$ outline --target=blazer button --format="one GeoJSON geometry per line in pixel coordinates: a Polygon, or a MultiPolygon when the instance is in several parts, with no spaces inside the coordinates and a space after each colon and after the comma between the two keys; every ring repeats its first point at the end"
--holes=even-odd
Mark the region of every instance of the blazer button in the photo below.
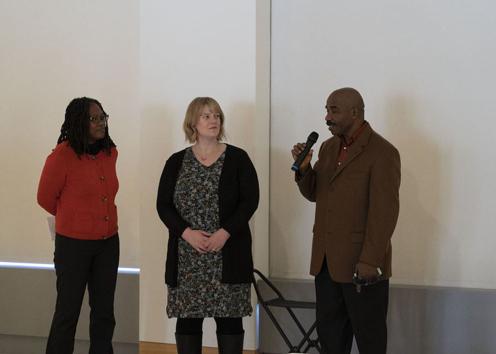
{"type": "Polygon", "coordinates": [[[103,181],[105,180],[105,176],[101,175],[103,176],[100,176],[100,180],[103,181]]]}
{"type": "Polygon", "coordinates": [[[108,198],[105,196],[101,198],[102,202],[107,202],[108,198]]]}
{"type": "Polygon", "coordinates": [[[107,216],[105,216],[104,219],[105,221],[109,221],[109,217],[107,216]]]}

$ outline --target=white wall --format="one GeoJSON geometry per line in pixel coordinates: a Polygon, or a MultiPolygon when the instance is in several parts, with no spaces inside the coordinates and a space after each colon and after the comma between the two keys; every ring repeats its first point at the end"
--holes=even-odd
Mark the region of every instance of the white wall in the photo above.
{"type": "MultiPolygon", "coordinates": [[[[118,200],[122,244],[121,265],[138,267],[141,256],[141,341],[173,342],[174,322],[165,318],[164,260],[167,234],[154,209],[158,179],[167,156],[185,146],[180,125],[188,102],[197,95],[209,95],[217,98],[226,112],[228,141],[248,150],[257,168],[262,187],[262,203],[252,223],[256,267],[267,270],[269,168],[268,67],[272,67],[271,146],[270,268],[272,276],[307,278],[313,207],[298,194],[289,170],[291,145],[316,129],[321,135],[320,143],[328,133],[323,123],[325,97],[335,88],[353,85],[363,93],[366,103],[366,115],[371,124],[401,150],[403,166],[402,203],[399,223],[394,239],[394,283],[496,288],[496,279],[492,275],[496,201],[493,185],[496,175],[494,148],[490,145],[496,126],[492,113],[491,84],[496,80],[496,40],[492,15],[496,6],[489,1],[477,0],[467,5],[460,2],[415,2],[415,6],[384,0],[370,4],[315,1],[273,0],[271,30],[269,24],[269,1],[145,1],[91,0],[83,3],[48,0],[41,4],[24,0],[0,2],[0,119],[3,135],[0,151],[0,246],[0,260],[51,262],[53,247],[46,230],[45,213],[35,204],[36,187],[44,160],[56,141],[66,105],[72,97],[87,95],[100,99],[111,116],[111,134],[120,149],[118,171],[121,184],[118,200]],[[269,66],[268,45],[272,29],[272,62],[269,66]]],[[[248,348],[255,348],[254,317],[246,320],[248,348]]],[[[213,328],[209,328],[205,345],[215,346],[213,328]]]]}
{"type": "MultiPolygon", "coordinates": [[[[246,149],[252,158],[259,176],[262,190],[260,206],[251,224],[254,235],[254,258],[257,266],[267,269],[268,219],[268,144],[269,140],[268,101],[268,7],[263,5],[267,30],[261,52],[256,52],[256,2],[239,0],[191,1],[156,1],[141,2],[141,33],[142,115],[143,121],[141,136],[141,204],[140,225],[141,245],[140,340],[145,341],[174,343],[175,320],[168,320],[165,313],[166,291],[164,280],[164,267],[168,235],[167,230],[158,217],[155,207],[158,182],[166,159],[174,152],[187,146],[182,129],[182,124],[187,105],[195,96],[211,96],[218,100],[225,113],[228,142],[246,149]],[[257,83],[255,79],[256,73],[264,78],[257,83]],[[256,66],[259,61],[264,63],[261,68],[256,66]],[[263,94],[257,97],[257,90],[263,94]]],[[[245,348],[255,349],[255,316],[245,319],[245,348]]],[[[207,320],[204,326],[204,346],[216,346],[214,320],[207,320]]]]}
{"type": "Polygon", "coordinates": [[[49,236],[45,212],[36,203],[37,184],[46,157],[56,145],[66,106],[73,97],[88,96],[99,99],[110,116],[110,134],[119,148],[118,171],[120,189],[117,199],[120,220],[121,252],[121,266],[138,266],[138,247],[139,175],[138,171],[139,153],[139,7],[137,2],[116,0],[96,1],[42,1],[0,1],[0,98],[0,120],[2,135],[0,146],[0,261],[33,262],[51,263],[53,259],[53,243],[49,236]]]}
{"type": "Polygon", "coordinates": [[[393,239],[393,282],[409,284],[496,288],[494,268],[496,194],[493,184],[496,179],[496,154],[493,143],[496,132],[493,85],[496,80],[496,34],[494,20],[495,4],[489,1],[418,1],[410,3],[387,0],[368,2],[343,2],[316,0],[311,3],[292,0],[274,0],[272,10],[272,55],[271,182],[270,270],[274,277],[308,278],[312,224],[314,207],[299,195],[289,170],[291,159],[289,151],[295,141],[304,141],[311,130],[316,130],[322,135],[316,149],[329,134],[323,121],[325,100],[332,90],[345,86],[355,87],[363,94],[366,106],[366,118],[374,128],[399,148],[402,158],[401,212],[398,226],[393,239]]]}
{"type": "MultiPolygon", "coordinates": [[[[3,103],[0,108],[3,139],[0,145],[1,226],[0,261],[52,262],[53,246],[47,230],[46,213],[36,205],[36,192],[39,176],[46,157],[55,145],[66,106],[71,98],[85,95],[99,99],[111,117],[110,126],[111,136],[119,147],[118,174],[121,187],[117,198],[121,241],[121,266],[141,266],[141,340],[173,343],[175,321],[166,319],[164,273],[167,233],[155,210],[156,190],[164,162],[170,154],[186,146],[181,126],[187,105],[196,96],[212,96],[218,100],[225,111],[228,142],[246,149],[257,167],[261,188],[260,208],[251,222],[255,264],[261,270],[268,271],[269,74],[270,36],[270,3],[263,1],[254,2],[219,0],[206,3],[202,1],[125,1],[115,0],[76,2],[46,1],[42,4],[22,0],[0,2],[0,92],[3,103]]],[[[247,348],[255,348],[255,315],[245,320],[247,348]]],[[[205,345],[215,346],[215,327],[212,320],[207,331],[205,345]]]]}

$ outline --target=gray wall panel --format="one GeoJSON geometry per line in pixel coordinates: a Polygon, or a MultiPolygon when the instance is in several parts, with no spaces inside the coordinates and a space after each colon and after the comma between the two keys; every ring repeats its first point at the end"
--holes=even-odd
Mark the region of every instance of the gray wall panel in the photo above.
{"type": "MultiPolygon", "coordinates": [[[[0,268],[0,283],[2,287],[0,299],[0,334],[10,336],[10,343],[21,343],[21,336],[28,338],[47,337],[55,305],[56,293],[55,284],[56,278],[54,270],[36,269],[26,269],[0,268]]],[[[138,343],[139,337],[139,274],[118,274],[115,302],[116,327],[114,334],[114,342],[134,344],[138,343]]],[[[88,298],[86,293],[75,337],[83,342],[89,338],[89,313],[88,298]]],[[[38,341],[33,339],[33,344],[38,341]]]]}
{"type": "MultiPolygon", "coordinates": [[[[456,288],[426,287],[392,285],[390,291],[390,301],[388,321],[389,340],[387,353],[400,354],[496,354],[496,290],[491,290],[456,288]]],[[[263,309],[260,306],[260,351],[266,353],[285,353],[288,349],[263,309]]],[[[315,301],[313,281],[303,280],[271,279],[287,299],[315,301]]],[[[302,337],[285,310],[276,309],[274,313],[293,341],[298,341],[302,337]]],[[[300,310],[295,312],[307,328],[314,322],[315,314],[310,310],[300,310]]],[[[270,295],[270,290],[262,284],[260,284],[264,296],[270,295]]],[[[354,344],[353,353],[358,353],[354,344]]]]}

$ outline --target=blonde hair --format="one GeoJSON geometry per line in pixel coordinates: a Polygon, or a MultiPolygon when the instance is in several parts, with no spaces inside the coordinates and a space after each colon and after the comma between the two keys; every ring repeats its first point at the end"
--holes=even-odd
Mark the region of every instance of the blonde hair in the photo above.
{"type": "Polygon", "coordinates": [[[191,101],[187,109],[183,124],[183,128],[185,135],[186,140],[192,143],[196,142],[197,138],[197,133],[194,127],[196,125],[202,110],[206,105],[215,113],[220,115],[220,121],[221,123],[219,133],[217,137],[219,141],[225,138],[224,123],[224,114],[218,102],[214,99],[210,97],[197,97],[191,101]]]}

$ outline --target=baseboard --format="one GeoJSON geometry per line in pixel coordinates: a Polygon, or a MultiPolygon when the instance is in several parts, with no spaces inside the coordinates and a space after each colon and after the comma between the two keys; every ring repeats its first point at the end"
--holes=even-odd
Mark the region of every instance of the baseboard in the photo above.
{"type": "MultiPolygon", "coordinates": [[[[47,338],[45,337],[22,336],[8,335],[0,334],[0,354],[37,354],[44,353],[46,348],[47,338]]],[[[114,352],[120,354],[137,354],[139,351],[139,347],[138,343],[131,343],[115,342],[114,340],[113,345],[114,352]]],[[[75,340],[75,344],[73,354],[88,354],[90,343],[86,340],[75,340]]]]}
{"type": "MultiPolygon", "coordinates": [[[[139,354],[177,354],[176,345],[174,344],[161,343],[151,342],[140,342],[139,347],[139,354]]],[[[218,349],[213,347],[202,347],[202,354],[218,354],[218,349]]],[[[244,350],[242,354],[258,354],[257,350],[244,350]]]]}

